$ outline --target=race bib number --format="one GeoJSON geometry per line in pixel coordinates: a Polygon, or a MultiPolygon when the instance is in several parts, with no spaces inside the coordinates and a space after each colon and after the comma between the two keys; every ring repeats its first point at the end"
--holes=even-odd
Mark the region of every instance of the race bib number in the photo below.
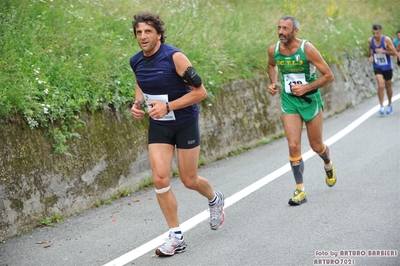
{"type": "MultiPolygon", "coordinates": [[[[149,106],[149,102],[153,101],[157,101],[165,103],[168,102],[168,96],[167,94],[159,95],[155,95],[145,94],[144,92],[144,98],[145,102],[149,109],[153,108],[151,107],[153,106],[149,106]]],[[[167,121],[176,120],[175,118],[174,111],[171,111],[163,117],[159,119],[155,119],[153,120],[163,121],[167,121]]]]}
{"type": "Polygon", "coordinates": [[[385,54],[374,54],[374,61],[377,65],[381,66],[385,65],[389,65],[388,64],[387,58],[385,54]]]}
{"type": "Polygon", "coordinates": [[[289,74],[284,74],[284,89],[286,93],[291,94],[292,94],[291,86],[295,84],[307,84],[304,73],[293,73],[289,74]]]}

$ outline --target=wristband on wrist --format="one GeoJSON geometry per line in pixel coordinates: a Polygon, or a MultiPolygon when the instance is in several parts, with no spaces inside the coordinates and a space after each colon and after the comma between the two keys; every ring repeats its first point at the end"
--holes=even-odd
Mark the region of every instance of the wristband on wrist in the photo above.
{"type": "Polygon", "coordinates": [[[170,111],[170,110],[168,102],[166,102],[166,107],[167,115],[170,111]]]}

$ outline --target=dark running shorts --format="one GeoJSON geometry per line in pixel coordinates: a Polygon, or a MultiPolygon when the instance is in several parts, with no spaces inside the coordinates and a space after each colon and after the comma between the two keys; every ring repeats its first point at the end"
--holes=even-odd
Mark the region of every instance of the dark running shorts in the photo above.
{"type": "Polygon", "coordinates": [[[383,75],[385,81],[386,80],[391,80],[393,76],[393,74],[392,70],[382,71],[382,70],[378,68],[374,68],[374,71],[375,75],[379,74],[383,75]]]}
{"type": "Polygon", "coordinates": [[[178,125],[162,125],[150,122],[148,134],[148,144],[162,143],[169,144],[173,145],[180,149],[191,149],[196,147],[200,145],[200,134],[198,117],[197,117],[188,121],[178,125]]]}

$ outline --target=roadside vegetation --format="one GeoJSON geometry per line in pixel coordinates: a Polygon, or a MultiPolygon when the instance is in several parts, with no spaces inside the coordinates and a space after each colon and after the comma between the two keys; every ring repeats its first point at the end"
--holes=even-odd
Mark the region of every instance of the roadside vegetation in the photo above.
{"type": "Polygon", "coordinates": [[[68,139],[79,136],[75,130],[84,124],[81,113],[91,113],[108,109],[125,113],[134,96],[134,80],[128,59],[139,50],[133,35],[131,24],[134,14],[142,9],[160,13],[165,22],[167,31],[167,43],[177,46],[189,57],[201,76],[210,96],[224,83],[240,79],[253,78],[267,73],[267,47],[277,41],[276,26],[280,15],[289,14],[296,16],[300,23],[299,37],[307,38],[318,48],[329,63],[339,63],[342,53],[361,56],[367,53],[366,39],[371,35],[371,25],[379,22],[383,27],[383,33],[393,38],[397,29],[400,29],[400,8],[397,0],[319,0],[315,1],[289,0],[278,1],[272,0],[237,1],[229,0],[122,0],[116,1],[68,0],[64,1],[46,0],[0,0],[0,113],[1,127],[11,123],[25,123],[33,130],[41,129],[46,131],[56,153],[68,153],[68,139]]]}

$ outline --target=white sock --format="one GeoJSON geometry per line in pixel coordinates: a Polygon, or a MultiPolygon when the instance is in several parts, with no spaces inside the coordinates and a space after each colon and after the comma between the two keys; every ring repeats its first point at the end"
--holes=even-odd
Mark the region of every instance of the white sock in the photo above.
{"type": "Polygon", "coordinates": [[[183,235],[181,230],[180,227],[177,227],[173,228],[168,229],[175,234],[176,238],[181,239],[183,238],[183,235]]]}
{"type": "Polygon", "coordinates": [[[214,198],[210,201],[209,202],[209,206],[213,206],[217,204],[219,201],[219,197],[218,199],[217,194],[215,194],[214,198]]]}

